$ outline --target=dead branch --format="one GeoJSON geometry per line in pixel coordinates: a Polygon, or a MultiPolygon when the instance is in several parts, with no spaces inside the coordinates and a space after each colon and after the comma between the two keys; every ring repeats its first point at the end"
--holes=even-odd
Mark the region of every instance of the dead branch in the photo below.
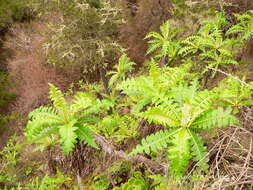
{"type": "Polygon", "coordinates": [[[215,71],[216,71],[223,74],[228,77],[230,77],[238,81],[243,85],[244,85],[253,90],[253,86],[244,81],[239,79],[237,76],[233,76],[232,74],[228,73],[225,72],[219,69],[216,69],[211,67],[208,69],[215,71]]]}
{"type": "Polygon", "coordinates": [[[97,142],[101,147],[104,152],[107,153],[112,156],[123,159],[130,162],[134,164],[138,163],[142,163],[149,169],[153,172],[156,173],[158,173],[166,175],[168,170],[168,164],[161,164],[157,162],[151,160],[141,155],[132,156],[128,156],[125,152],[121,150],[117,150],[115,146],[108,142],[105,138],[100,135],[95,133],[94,136],[97,142]]]}

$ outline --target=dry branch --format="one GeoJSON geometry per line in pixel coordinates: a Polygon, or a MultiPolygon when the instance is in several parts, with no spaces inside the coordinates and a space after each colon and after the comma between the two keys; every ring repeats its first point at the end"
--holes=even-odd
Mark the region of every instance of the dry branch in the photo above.
{"type": "Polygon", "coordinates": [[[97,142],[101,147],[104,152],[107,153],[112,156],[123,159],[130,162],[134,164],[138,163],[142,163],[149,169],[153,172],[156,173],[158,173],[166,175],[168,170],[168,165],[166,164],[161,164],[157,162],[151,160],[141,155],[133,156],[128,156],[125,152],[121,150],[117,150],[115,146],[114,146],[105,139],[105,138],[100,135],[95,133],[94,136],[97,142]]]}

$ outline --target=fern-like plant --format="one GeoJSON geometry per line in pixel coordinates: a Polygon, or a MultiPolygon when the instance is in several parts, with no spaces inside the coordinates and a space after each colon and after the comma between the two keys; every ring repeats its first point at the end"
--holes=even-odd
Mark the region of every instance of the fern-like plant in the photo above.
{"type": "Polygon", "coordinates": [[[238,20],[238,24],[237,24],[233,26],[227,31],[226,35],[237,34],[239,34],[241,40],[246,40],[250,39],[253,35],[253,10],[251,10],[244,14],[235,14],[236,19],[238,20]]]}
{"type": "Polygon", "coordinates": [[[190,82],[195,75],[189,73],[191,66],[190,64],[185,64],[175,68],[167,67],[160,68],[156,62],[152,61],[151,60],[150,65],[149,73],[147,76],[143,75],[132,79],[128,79],[117,85],[117,89],[122,91],[123,93],[128,95],[133,103],[133,111],[138,112],[144,108],[147,105],[160,99],[164,94],[168,94],[171,88],[188,83],[189,80],[190,82]]]}
{"type": "Polygon", "coordinates": [[[132,177],[125,183],[120,187],[116,187],[112,189],[114,190],[148,190],[150,185],[149,184],[147,180],[142,176],[142,173],[137,171],[138,172],[134,172],[133,177],[132,177]]]}
{"type": "Polygon", "coordinates": [[[145,39],[151,39],[147,42],[149,43],[149,47],[147,51],[147,54],[155,53],[155,58],[161,59],[161,61],[165,61],[163,60],[167,58],[167,61],[172,62],[177,58],[178,54],[179,51],[181,47],[179,42],[175,39],[178,33],[178,28],[173,28],[170,23],[171,22],[167,21],[160,27],[160,33],[156,32],[152,32],[148,33],[145,39]]]}
{"type": "Polygon", "coordinates": [[[209,21],[202,25],[197,34],[190,36],[181,42],[185,46],[180,49],[179,54],[184,56],[189,55],[197,57],[200,63],[205,63],[206,65],[205,70],[204,68],[203,73],[207,72],[210,68],[214,68],[212,76],[213,78],[216,74],[218,67],[225,67],[230,64],[238,64],[236,60],[234,60],[234,54],[233,50],[237,42],[235,39],[229,38],[224,38],[221,28],[226,22],[222,20],[223,16],[219,16],[216,21],[209,21]]]}
{"type": "Polygon", "coordinates": [[[127,54],[123,54],[120,58],[118,64],[114,66],[115,71],[112,71],[108,72],[108,75],[111,75],[111,77],[109,81],[109,87],[112,87],[115,83],[116,82],[124,81],[126,78],[126,73],[131,71],[132,70],[135,63],[131,61],[127,54]]]}
{"type": "Polygon", "coordinates": [[[197,133],[201,131],[208,131],[217,127],[221,127],[233,125],[237,119],[231,114],[231,108],[225,109],[213,106],[217,100],[217,96],[214,92],[206,90],[204,91],[199,91],[196,80],[191,86],[184,86],[172,88],[171,92],[167,94],[163,94],[158,100],[148,107],[146,111],[137,113],[137,115],[151,123],[162,125],[167,129],[158,132],[142,139],[141,144],[136,147],[129,155],[135,155],[139,153],[144,153],[149,154],[158,152],[163,149],[167,149],[168,155],[168,159],[170,162],[170,172],[176,177],[180,177],[183,175],[190,160],[197,162],[199,166],[203,169],[207,168],[207,155],[206,148],[202,139],[197,133]]]}
{"type": "Polygon", "coordinates": [[[73,98],[72,102],[68,102],[64,97],[63,93],[56,87],[52,84],[49,84],[50,88],[50,96],[49,96],[53,103],[53,106],[49,107],[43,106],[33,111],[29,114],[29,120],[26,128],[25,135],[29,143],[34,143],[38,142],[42,139],[52,134],[59,135],[60,139],[60,143],[63,151],[66,154],[70,153],[73,149],[78,140],[82,142],[86,143],[91,146],[97,148],[95,141],[89,127],[97,122],[98,118],[95,117],[101,109],[108,110],[111,105],[107,100],[101,101],[96,99],[90,94],[82,92],[77,93],[73,98]]]}
{"type": "MultiPolygon", "coordinates": [[[[180,50],[179,54],[185,55],[189,54],[193,54],[193,55],[199,51],[202,52],[206,49],[205,48],[210,46],[215,46],[213,42],[209,42],[217,38],[221,39],[222,38],[220,28],[221,28],[229,23],[228,22],[225,17],[223,12],[219,12],[213,20],[205,20],[202,24],[199,30],[196,34],[191,35],[181,42],[183,46],[180,50]]],[[[216,47],[221,47],[223,46],[219,46],[216,42],[216,47]]],[[[219,44],[223,41],[219,40],[221,41],[217,41],[219,44]]]]}
{"type": "MultiPolygon", "coordinates": [[[[234,43],[234,41],[230,39],[223,39],[221,32],[219,29],[215,29],[210,33],[207,34],[206,30],[202,30],[205,32],[203,33],[198,34],[200,35],[188,37],[183,43],[187,45],[183,48],[182,48],[180,53],[183,54],[194,54],[198,52],[200,57],[203,62],[207,64],[206,68],[204,69],[203,73],[208,72],[209,68],[213,68],[217,69],[220,67],[224,67],[228,64],[237,64],[237,62],[233,59],[233,55],[232,50],[234,43]]],[[[215,76],[216,72],[215,70],[212,75],[215,76]]]]}
{"type": "Polygon", "coordinates": [[[122,142],[126,139],[129,138],[133,138],[137,136],[137,132],[138,124],[139,120],[134,118],[127,115],[121,116],[120,115],[116,113],[117,114],[114,114],[104,117],[101,122],[99,122],[96,126],[96,131],[100,132],[99,133],[99,134],[103,134],[106,138],[111,138],[115,139],[115,142],[122,142]]]}
{"type": "Polygon", "coordinates": [[[234,112],[234,113],[238,113],[240,107],[245,106],[253,105],[252,95],[253,93],[253,87],[252,83],[250,83],[247,85],[246,86],[247,83],[242,80],[245,83],[243,83],[240,81],[230,77],[225,79],[220,83],[218,88],[216,88],[218,94],[220,94],[220,98],[222,103],[226,106],[230,106],[233,108],[234,112]]]}

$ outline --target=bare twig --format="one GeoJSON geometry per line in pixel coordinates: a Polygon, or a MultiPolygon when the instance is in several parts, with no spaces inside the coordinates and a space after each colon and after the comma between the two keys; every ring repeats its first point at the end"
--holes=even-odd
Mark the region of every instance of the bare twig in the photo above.
{"type": "Polygon", "coordinates": [[[250,141],[250,148],[248,152],[248,154],[245,161],[243,168],[244,166],[244,168],[238,177],[236,181],[239,182],[240,180],[247,171],[248,169],[247,165],[248,166],[249,165],[250,157],[251,157],[252,145],[252,138],[250,141]]]}
{"type": "Polygon", "coordinates": [[[246,86],[251,89],[253,89],[253,86],[251,85],[250,85],[244,81],[239,79],[238,77],[231,75],[233,74],[227,73],[219,69],[216,69],[211,67],[208,69],[212,69],[211,70],[219,72],[225,75],[234,79],[238,81],[242,84],[246,86]]]}

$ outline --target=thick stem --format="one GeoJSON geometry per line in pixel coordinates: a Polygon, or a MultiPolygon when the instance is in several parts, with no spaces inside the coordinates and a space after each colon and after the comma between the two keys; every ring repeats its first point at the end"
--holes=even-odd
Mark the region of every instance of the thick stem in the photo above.
{"type": "Polygon", "coordinates": [[[109,96],[110,93],[108,85],[108,78],[106,76],[106,70],[105,69],[101,67],[99,70],[100,74],[100,77],[103,83],[104,88],[107,95],[108,94],[109,96]]]}
{"type": "Polygon", "coordinates": [[[82,179],[80,175],[78,173],[77,178],[79,189],[80,190],[84,190],[82,179]]]}
{"type": "Polygon", "coordinates": [[[141,155],[132,156],[128,156],[124,151],[120,150],[118,150],[103,137],[98,134],[97,135],[95,132],[94,137],[99,145],[100,145],[103,151],[115,157],[123,159],[130,162],[134,164],[138,163],[142,163],[149,169],[153,172],[156,173],[158,173],[166,175],[168,170],[168,166],[169,165],[165,164],[164,165],[157,162],[151,160],[141,155]]]}
{"type": "Polygon", "coordinates": [[[165,66],[166,64],[166,56],[162,56],[164,57],[161,57],[160,64],[159,65],[161,68],[165,66]]]}

